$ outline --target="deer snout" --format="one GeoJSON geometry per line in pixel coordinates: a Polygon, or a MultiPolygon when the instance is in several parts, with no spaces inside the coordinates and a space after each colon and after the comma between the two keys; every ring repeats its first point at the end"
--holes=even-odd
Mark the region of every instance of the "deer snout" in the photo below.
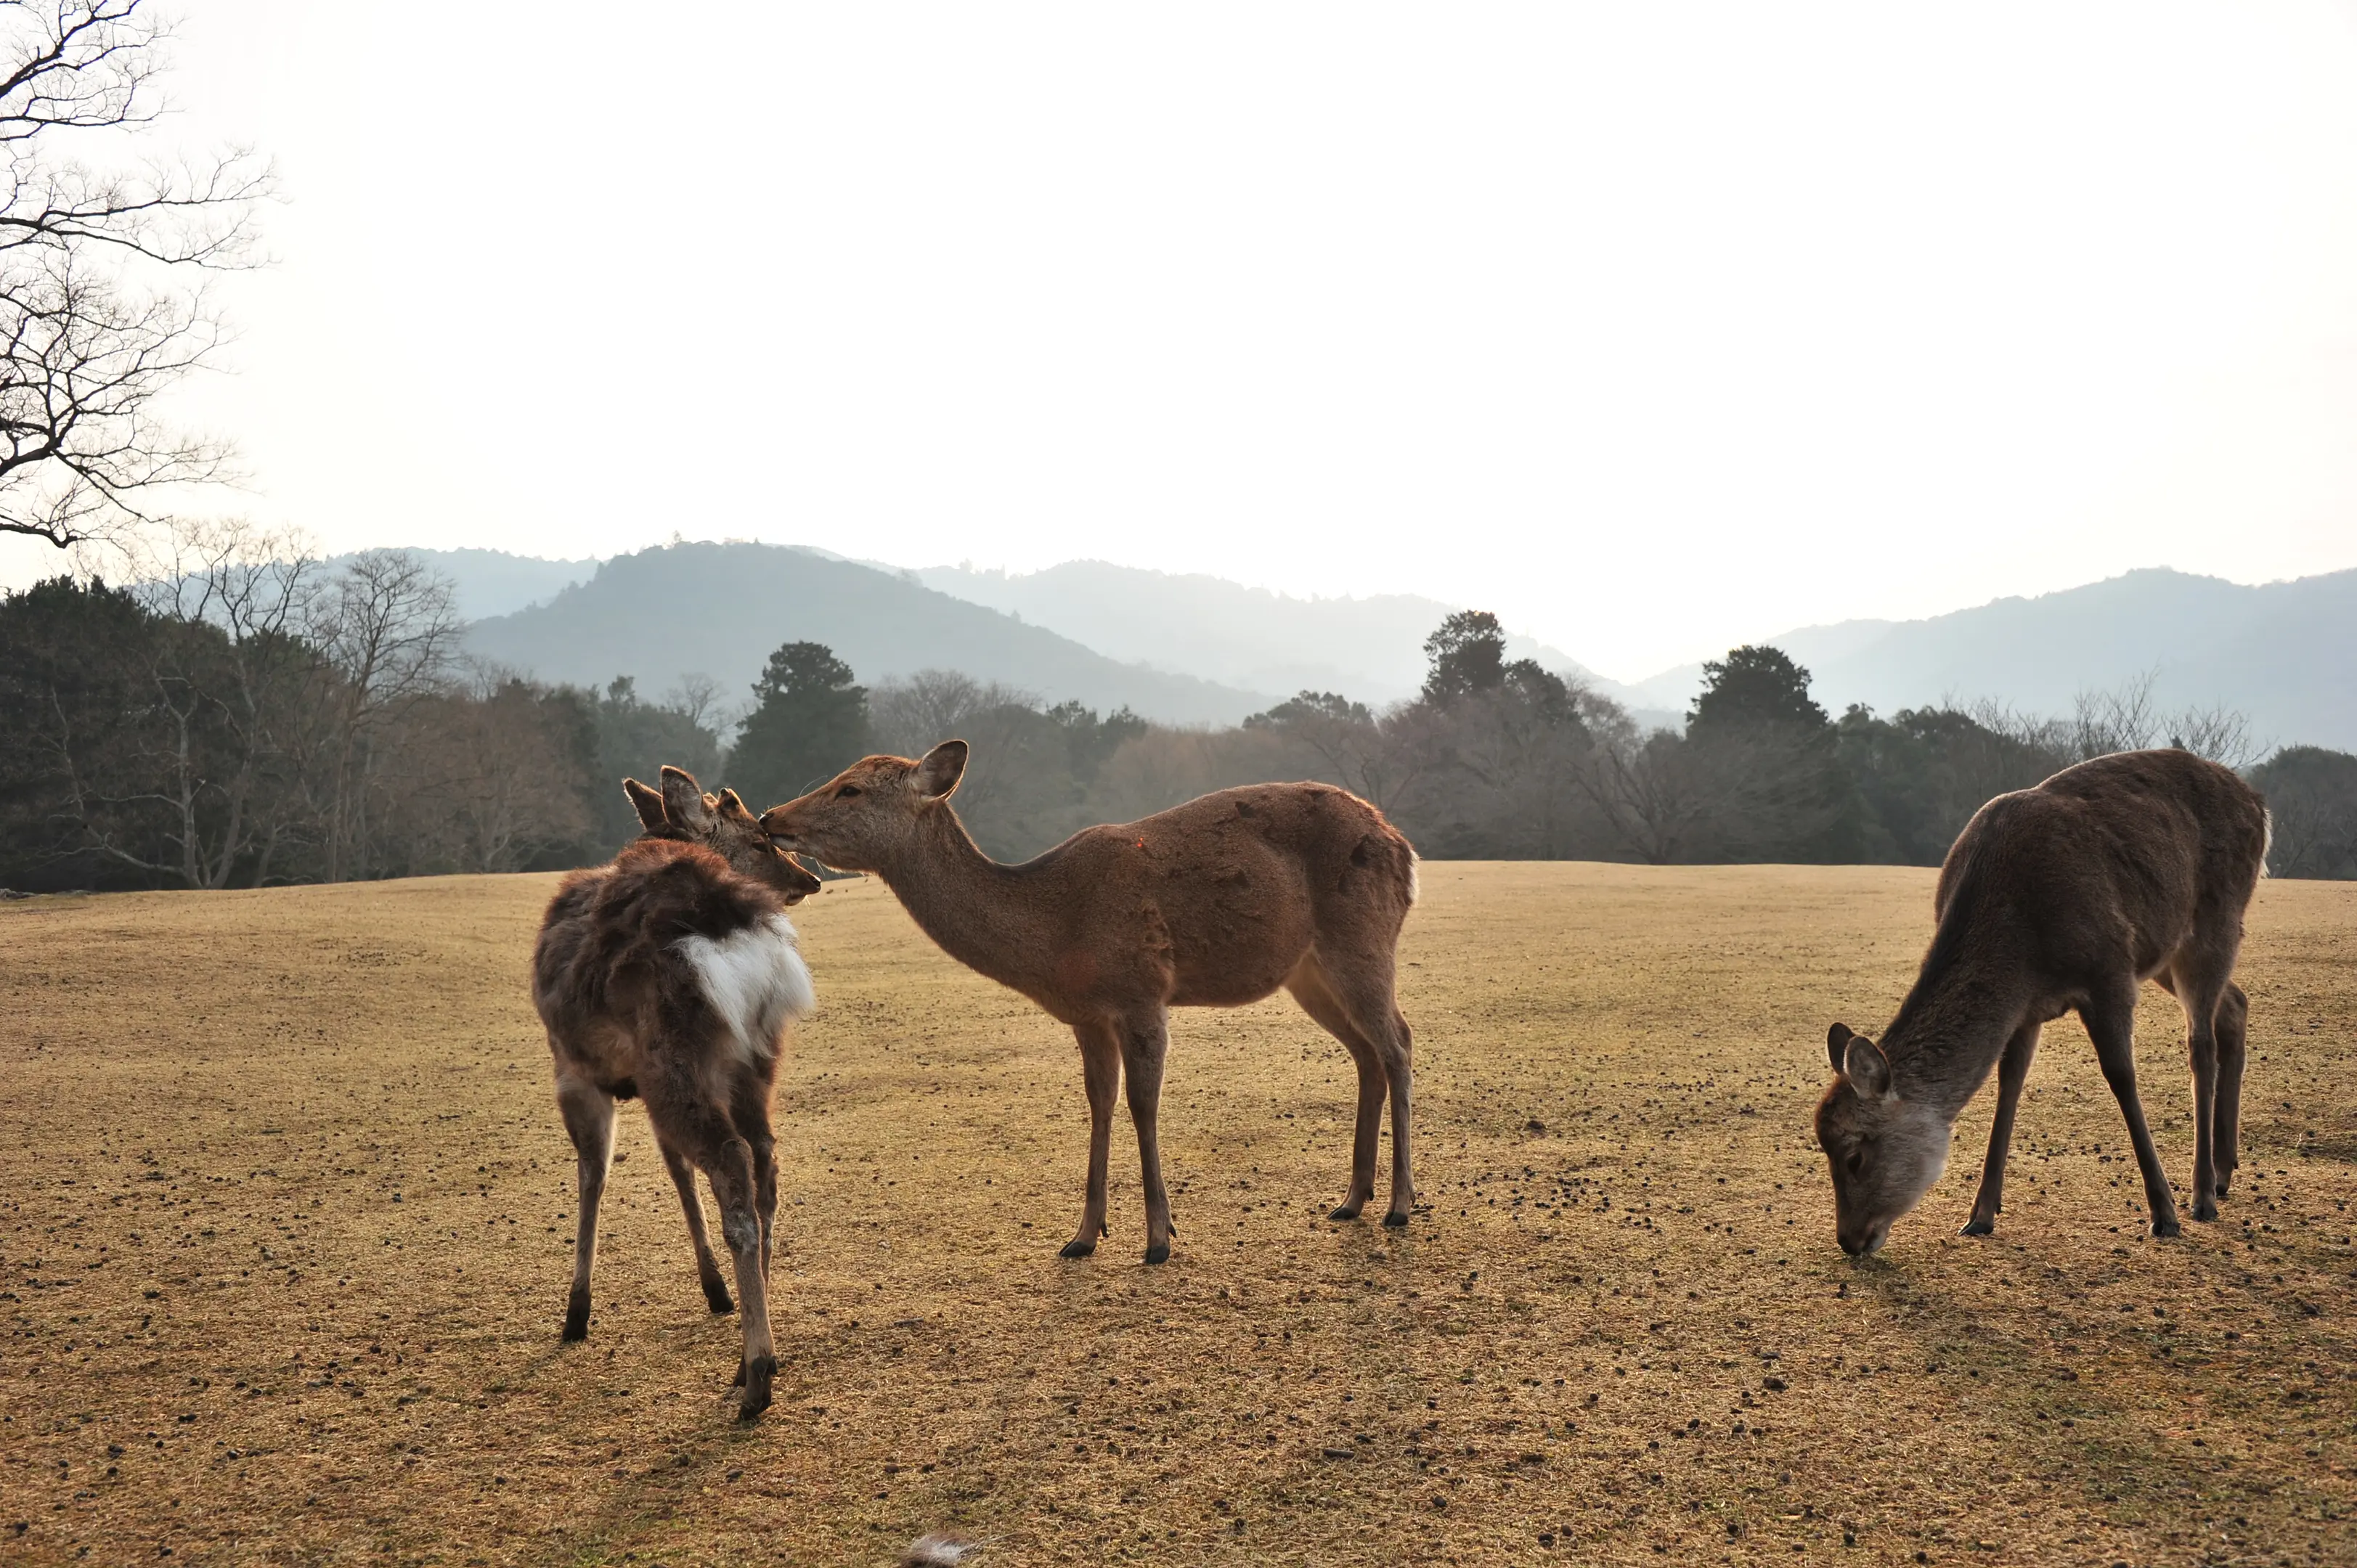
{"type": "Polygon", "coordinates": [[[1887,1240],[1890,1223],[1884,1221],[1867,1226],[1845,1227],[1837,1230],[1837,1240],[1844,1251],[1854,1258],[1870,1255],[1880,1249],[1887,1240]]]}

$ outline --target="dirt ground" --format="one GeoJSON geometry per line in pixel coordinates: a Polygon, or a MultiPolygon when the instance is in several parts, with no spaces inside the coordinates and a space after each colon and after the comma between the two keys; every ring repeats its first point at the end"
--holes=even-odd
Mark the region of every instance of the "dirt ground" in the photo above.
{"type": "MultiPolygon", "coordinates": [[[[2024,1107],[2007,1210],[1993,1240],[1960,1239],[1988,1121],[1988,1091],[1964,1118],[1948,1176],[1874,1261],[1844,1258],[1809,1125],[1831,1019],[1878,1028],[1897,1004],[1929,931],[1929,871],[1431,864],[1405,939],[1403,1005],[1416,1030],[1422,1212],[1405,1235],[1321,1218],[1345,1186],[1353,1083],[1345,1055],[1285,1001],[1177,1019],[1163,1122],[1179,1238],[1169,1265],[1147,1269],[1126,1119],[1116,1135],[1114,1233],[1092,1262],[1059,1261],[1080,1205],[1087,1122],[1074,1046],[1050,1021],[933,950],[877,885],[835,885],[799,912],[822,999],[780,1080],[780,1403],[754,1428],[731,1422],[736,1325],[704,1310],[675,1202],[638,1109],[625,1108],[588,1342],[560,1348],[574,1188],[523,972],[548,877],[473,878],[247,893],[34,899],[0,910],[0,1559],[12,1563],[882,1563],[921,1529],[952,1528],[985,1544],[977,1563],[2357,1563],[2357,1358],[2350,1310],[2357,1265],[2357,885],[2265,885],[2241,972],[2254,1002],[2244,1169],[2221,1223],[2149,1242],[2120,1122],[2075,1021],[2050,1026],[2024,1107]]],[[[2180,1190],[2192,1155],[2179,1016],[2156,990],[2142,1021],[2147,1103],[2180,1190]]]]}

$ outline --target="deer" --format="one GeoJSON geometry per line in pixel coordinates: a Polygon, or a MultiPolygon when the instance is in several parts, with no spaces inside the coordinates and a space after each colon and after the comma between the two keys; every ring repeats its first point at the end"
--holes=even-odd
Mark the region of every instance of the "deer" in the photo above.
{"type": "Polygon", "coordinates": [[[2140,1172],[2152,1238],[2179,1236],[2179,1216],[2138,1098],[2133,1019],[2140,984],[2152,980],[2175,995],[2186,1016],[2195,1115],[2192,1218],[2210,1223],[2236,1168],[2249,1002],[2233,978],[2248,906],[2265,872],[2272,825],[2261,795],[2229,768],[2173,747],[2099,756],[1982,806],[1951,846],[1935,887],[1935,932],[1913,984],[1879,1043],[1836,1021],[1826,1036],[1834,1079],[1815,1110],[1815,1133],[1832,1171],[1838,1244],[1854,1258],[1874,1253],[1943,1174],[1956,1119],[1995,1068],[1999,1090],[1984,1170],[1964,1235],[1994,1233],[2017,1110],[2044,1024],[2076,1011],[2123,1116],[2140,1172]]]}
{"type": "Polygon", "coordinates": [[[1412,1035],[1394,1000],[1395,944],[1417,891],[1417,860],[1407,840],[1368,801],[1321,782],[1272,783],[1222,790],[1129,823],[1088,827],[1033,859],[1012,865],[991,860],[974,843],[950,801],[968,766],[968,743],[950,738],[918,758],[870,755],[805,795],[764,811],[759,825],[777,843],[840,870],[873,873],[888,886],[922,930],[952,958],[1028,997],[1075,1033],[1091,1116],[1089,1167],[1080,1227],[1060,1255],[1087,1259],[1106,1234],[1109,1140],[1115,1087],[1124,1083],[1138,1144],[1146,1214],[1145,1262],[1166,1262],[1174,1229],[1158,1151],[1157,1119],[1171,1007],[1247,1005],[1283,987],[1351,1056],[1359,1090],[1351,1184],[1332,1219],[1354,1220],[1372,1196],[1382,1115],[1388,1098],[1393,1138],[1387,1227],[1405,1226],[1411,1216],[1412,1035]]]}
{"type": "Polygon", "coordinates": [[[533,993],[553,1052],[557,1105],[576,1155],[578,1214],[573,1279],[561,1339],[568,1344],[587,1337],[599,1205],[610,1162],[618,1100],[640,1099],[683,1207],[705,1299],[716,1316],[736,1306],[715,1261],[694,1178],[700,1168],[712,1185],[742,1307],[739,1418],[751,1421],[770,1404],[776,1362],[766,1294],[777,1195],[770,1107],[783,1028],[814,1007],[812,982],[786,910],[823,884],[773,843],[733,790],[705,795],[690,773],[664,766],[659,790],[630,779],[623,785],[645,831],[608,865],[567,875],[547,908],[533,958],[533,993]]]}

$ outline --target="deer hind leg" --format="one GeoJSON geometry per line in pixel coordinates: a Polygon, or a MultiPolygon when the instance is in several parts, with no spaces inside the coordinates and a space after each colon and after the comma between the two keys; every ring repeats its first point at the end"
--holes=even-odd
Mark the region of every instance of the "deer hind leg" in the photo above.
{"type": "Polygon", "coordinates": [[[2227,987],[2226,968],[2219,965],[2211,954],[2179,956],[2160,977],[2176,996],[2187,1016],[2187,1041],[2192,1079],[2196,1144],[2192,1192],[2192,1218],[2199,1222],[2215,1221],[2217,1186],[2214,1121],[2220,1065],[2217,1024],[2227,987]]]}
{"type": "Polygon", "coordinates": [[[1158,1007],[1151,1015],[1130,1020],[1122,1029],[1121,1043],[1125,1090],[1138,1144],[1146,1217],[1147,1245],[1143,1258],[1148,1265],[1168,1262],[1174,1228],[1158,1152],[1158,1103],[1167,1053],[1167,1013],[1158,1007]]]}
{"type": "Polygon", "coordinates": [[[777,1201],[777,1174],[774,1155],[775,1141],[770,1120],[770,1079],[757,1070],[741,1071],[735,1083],[730,1107],[730,1118],[749,1144],[753,1160],[756,1207],[761,1230],[761,1264],[765,1281],[771,1268],[777,1201]]]}
{"type": "Polygon", "coordinates": [[[1064,1259],[1082,1259],[1093,1254],[1099,1237],[1110,1232],[1106,1222],[1110,1137],[1114,1104],[1121,1073],[1122,1042],[1110,1024],[1092,1023],[1074,1026],[1082,1058],[1084,1083],[1091,1112],[1091,1135],[1086,1196],[1079,1232],[1060,1251],[1064,1259]]]}
{"type": "Polygon", "coordinates": [[[2152,1235],[2157,1238],[2175,1237],[2181,1233],[2175,1204],[2142,1109],[2136,1085],[2134,1047],[2135,981],[2130,978],[2103,989],[2079,1011],[2096,1050],[2104,1075],[2117,1101],[2136,1154],[2146,1193],[2152,1235]]]}
{"type": "Polygon", "coordinates": [[[752,1420],[771,1403],[776,1359],[769,1316],[754,1152],[750,1142],[739,1133],[723,1107],[705,1101],[684,1076],[641,1085],[641,1091],[662,1142],[677,1148],[709,1178],[719,1210],[723,1240],[732,1255],[742,1335],[740,1419],[752,1420]]]}
{"type": "Polygon", "coordinates": [[[2212,1125],[2215,1197],[2226,1197],[2233,1175],[2239,1166],[2239,1107],[2246,1057],[2247,996],[2239,986],[2229,983],[2217,1012],[2215,1028],[2218,1047],[2217,1087],[2212,1125]]]}
{"type": "Polygon", "coordinates": [[[716,1315],[733,1312],[734,1303],[720,1273],[709,1241],[704,1209],[694,1185],[694,1169],[683,1155],[658,1133],[657,1144],[678,1194],[694,1248],[700,1283],[711,1311],[716,1315]]]}
{"type": "Polygon", "coordinates": [[[1329,952],[1317,955],[1329,987],[1356,1033],[1373,1048],[1386,1080],[1391,1106],[1393,1139],[1390,1200],[1383,1223],[1389,1228],[1406,1226],[1415,1203],[1412,1170],[1412,1031],[1395,1004],[1394,956],[1388,946],[1345,960],[1329,952]]]}
{"type": "Polygon", "coordinates": [[[1355,1220],[1374,1193],[1374,1174],[1382,1115],[1390,1083],[1380,1057],[1372,1044],[1361,1037],[1333,992],[1314,955],[1305,955],[1284,983],[1304,1011],[1345,1047],[1356,1067],[1359,1090],[1351,1179],[1344,1201],[1329,1213],[1329,1220],[1355,1220]]]}
{"type": "Polygon", "coordinates": [[[1966,1235],[1993,1234],[1996,1216],[2001,1212],[2004,1178],[2019,1097],[2033,1059],[2040,1034],[2040,1025],[2031,1021],[2018,1030],[2006,1046],[1998,1069],[1999,1091],[1983,1176],[1970,1219],[1962,1232],[1966,1235]]]}
{"type": "Polygon", "coordinates": [[[597,1215],[611,1157],[615,1101],[593,1083],[560,1071],[556,1088],[560,1112],[576,1153],[578,1211],[574,1275],[561,1339],[570,1342],[586,1338],[590,1305],[590,1281],[595,1259],[597,1215]]]}

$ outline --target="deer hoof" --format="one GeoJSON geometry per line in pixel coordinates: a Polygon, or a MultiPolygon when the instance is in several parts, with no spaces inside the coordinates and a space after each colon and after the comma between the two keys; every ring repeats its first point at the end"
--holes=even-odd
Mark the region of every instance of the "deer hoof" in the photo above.
{"type": "Polygon", "coordinates": [[[728,1290],[716,1282],[706,1283],[704,1288],[709,1308],[714,1315],[726,1315],[734,1311],[734,1304],[728,1290]]]}
{"type": "Polygon", "coordinates": [[[2218,1209],[2213,1197],[2207,1192],[2197,1197],[2192,1211],[2192,1218],[2198,1222],[2214,1222],[2218,1216],[2218,1209]]]}
{"type": "Polygon", "coordinates": [[[744,1391],[739,1406],[738,1420],[749,1422],[759,1417],[771,1403],[771,1388],[776,1364],[774,1357],[763,1355],[744,1363],[740,1369],[744,1391]]]}
{"type": "Polygon", "coordinates": [[[1060,1252],[1060,1257],[1069,1260],[1085,1259],[1092,1255],[1096,1243],[1092,1240],[1076,1239],[1063,1245],[1060,1252]]]}
{"type": "Polygon", "coordinates": [[[2155,1239],[2174,1239],[2181,1236],[2181,1225],[2174,1216],[2154,1219],[2150,1227],[2150,1235],[2155,1239]]]}
{"type": "Polygon", "coordinates": [[[1360,1217],[1361,1205],[1346,1203],[1334,1208],[1329,1215],[1329,1221],[1354,1221],[1360,1217]]]}
{"type": "Polygon", "coordinates": [[[1388,1212],[1382,1222],[1386,1229],[1404,1229],[1409,1224],[1410,1215],[1405,1212],[1388,1212]]]}
{"type": "Polygon", "coordinates": [[[1157,1265],[1167,1262],[1170,1254],[1170,1246],[1167,1243],[1150,1246],[1146,1251],[1144,1261],[1148,1265],[1157,1265]]]}
{"type": "Polygon", "coordinates": [[[561,1337],[562,1342],[576,1342],[586,1339],[589,1312],[589,1304],[586,1294],[573,1297],[569,1303],[561,1337]]]}
{"type": "Polygon", "coordinates": [[[1968,1236],[1986,1236],[1995,1233],[1995,1217],[1975,1215],[1963,1229],[1961,1234],[1968,1236]]]}

